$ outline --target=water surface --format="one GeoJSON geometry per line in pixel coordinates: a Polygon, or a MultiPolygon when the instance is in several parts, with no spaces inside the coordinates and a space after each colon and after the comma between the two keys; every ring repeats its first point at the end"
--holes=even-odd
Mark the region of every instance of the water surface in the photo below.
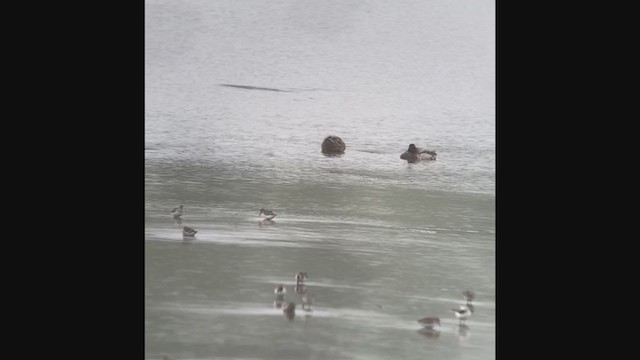
{"type": "Polygon", "coordinates": [[[494,2],[485,1],[253,1],[146,1],[145,240],[145,358],[188,359],[495,359],[495,160],[494,83],[494,2]],[[274,287],[281,282],[288,290],[286,298],[301,305],[292,276],[300,270],[310,274],[306,285],[315,298],[310,313],[299,308],[291,322],[274,305],[274,287]],[[398,158],[410,143],[438,151],[438,161],[410,164],[398,158]],[[468,289],[476,291],[475,314],[461,327],[451,311],[463,303],[461,292],[468,289]],[[344,156],[328,157],[319,152],[323,137],[338,134],[348,146],[344,156]],[[416,319],[438,315],[443,322],[439,333],[421,331],[416,319]],[[258,209],[273,208],[279,215],[271,222],[258,222],[258,209]],[[184,241],[180,231],[185,224],[198,230],[195,240],[184,241]],[[181,224],[168,214],[178,204],[186,206],[181,224]]]}

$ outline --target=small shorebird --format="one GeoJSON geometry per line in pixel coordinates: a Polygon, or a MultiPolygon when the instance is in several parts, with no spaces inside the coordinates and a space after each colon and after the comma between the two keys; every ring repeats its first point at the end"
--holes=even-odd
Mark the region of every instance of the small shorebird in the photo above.
{"type": "Polygon", "coordinates": [[[281,284],[280,284],[275,288],[274,293],[278,297],[284,297],[284,296],[287,292],[285,287],[281,284]]]}
{"type": "Polygon", "coordinates": [[[273,210],[266,210],[262,208],[261,210],[260,208],[259,216],[264,214],[266,220],[270,220],[277,216],[278,215],[274,213],[273,210]]]}
{"type": "Polygon", "coordinates": [[[308,278],[308,276],[306,272],[298,272],[295,276],[296,282],[296,286],[303,285],[304,281],[304,280],[308,278]]]}
{"type": "Polygon", "coordinates": [[[284,305],[283,311],[284,315],[289,319],[292,319],[295,315],[295,310],[296,306],[295,302],[289,302],[285,307],[284,305]]]}
{"type": "Polygon", "coordinates": [[[469,304],[468,305],[464,305],[459,308],[460,309],[452,309],[455,315],[460,321],[460,323],[464,323],[468,318],[470,318],[473,312],[473,306],[469,304]]]}
{"type": "Polygon", "coordinates": [[[171,214],[172,215],[174,219],[176,219],[180,218],[183,214],[183,206],[182,204],[178,207],[176,207],[172,209],[171,214]]]}
{"type": "Polygon", "coordinates": [[[429,328],[425,327],[426,328],[422,328],[417,331],[420,334],[428,338],[439,338],[440,336],[440,331],[438,330],[434,330],[433,328],[429,328]]]}
{"type": "Polygon", "coordinates": [[[285,295],[287,292],[285,287],[281,284],[280,284],[274,289],[274,293],[276,296],[276,298],[274,302],[274,307],[279,309],[282,308],[285,303],[285,295]]]}
{"type": "Polygon", "coordinates": [[[276,299],[274,302],[274,308],[278,309],[282,309],[284,305],[286,302],[283,297],[283,299],[276,299]]]}
{"type": "Polygon", "coordinates": [[[196,230],[190,227],[185,226],[183,229],[183,236],[188,237],[194,237],[197,232],[196,230]]]}
{"type": "Polygon", "coordinates": [[[425,328],[433,329],[435,325],[440,326],[441,326],[440,321],[440,319],[436,317],[427,317],[417,320],[417,322],[425,328]]]}
{"type": "Polygon", "coordinates": [[[462,294],[468,305],[469,304],[474,300],[474,292],[467,290],[465,292],[464,290],[462,294]]]}
{"type": "Polygon", "coordinates": [[[302,309],[306,311],[311,311],[311,305],[313,302],[314,297],[313,296],[308,290],[306,287],[300,292],[302,303],[302,309]],[[305,310],[305,306],[306,304],[306,308],[305,310]]]}

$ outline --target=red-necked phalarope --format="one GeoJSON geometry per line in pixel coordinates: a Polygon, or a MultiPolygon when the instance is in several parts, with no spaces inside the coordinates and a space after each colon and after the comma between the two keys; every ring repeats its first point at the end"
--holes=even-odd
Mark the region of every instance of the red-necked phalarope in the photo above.
{"type": "Polygon", "coordinates": [[[188,237],[194,237],[197,232],[196,230],[190,227],[185,226],[183,229],[183,236],[188,237]]]}
{"type": "Polygon", "coordinates": [[[466,305],[462,305],[459,309],[452,309],[455,315],[460,321],[460,323],[463,323],[472,316],[473,312],[473,306],[470,304],[466,305]]]}
{"type": "Polygon", "coordinates": [[[427,317],[417,320],[417,322],[425,328],[433,329],[435,325],[440,326],[441,326],[440,319],[436,317],[427,317]]]}
{"type": "Polygon", "coordinates": [[[302,309],[306,311],[311,311],[311,305],[313,302],[314,297],[308,290],[308,288],[304,287],[304,288],[300,293],[301,298],[302,302],[302,309]],[[306,305],[306,310],[305,308],[306,305]]]}
{"type": "Polygon", "coordinates": [[[276,214],[271,210],[260,209],[259,216],[264,214],[266,220],[270,220],[277,216],[277,214],[276,214]]]}
{"type": "Polygon", "coordinates": [[[180,218],[183,214],[183,206],[182,204],[178,207],[176,207],[172,209],[171,214],[172,215],[174,219],[176,219],[180,218]]]}

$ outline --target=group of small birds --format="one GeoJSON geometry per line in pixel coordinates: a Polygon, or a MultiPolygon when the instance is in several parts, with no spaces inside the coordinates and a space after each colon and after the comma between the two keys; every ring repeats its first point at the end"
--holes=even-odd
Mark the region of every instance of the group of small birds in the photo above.
{"type": "MultiPolygon", "coordinates": [[[[415,162],[421,160],[435,160],[437,155],[435,151],[425,149],[417,147],[413,144],[410,144],[407,150],[399,157],[410,162],[415,162]]],[[[344,153],[346,146],[342,140],[336,136],[327,136],[321,146],[323,152],[334,153],[344,153]]],[[[260,209],[258,216],[263,217],[263,221],[268,222],[277,215],[272,210],[260,209]]],[[[180,224],[183,213],[183,205],[180,205],[172,209],[171,214],[176,221],[180,224]]],[[[195,235],[198,231],[191,227],[185,226],[183,228],[183,237],[188,238],[195,237],[195,235]]]]}
{"type": "MultiPolygon", "coordinates": [[[[286,287],[282,284],[278,284],[274,291],[276,298],[274,302],[274,307],[283,310],[283,314],[291,321],[295,316],[296,303],[292,301],[285,301],[285,295],[287,292],[286,287]]],[[[311,311],[311,304],[313,300],[313,296],[309,291],[307,285],[306,287],[303,281],[309,277],[306,272],[298,272],[295,276],[296,284],[294,289],[302,302],[302,309],[305,311],[311,311]]],[[[461,326],[465,326],[464,322],[472,316],[474,309],[472,302],[475,296],[473,291],[466,290],[462,294],[466,302],[457,309],[452,309],[453,313],[459,321],[461,326]]],[[[434,333],[441,324],[439,317],[425,317],[416,321],[432,336],[434,333]]]]}
{"type": "MultiPolygon", "coordinates": [[[[461,326],[464,326],[465,321],[471,317],[474,311],[474,306],[471,304],[475,296],[472,291],[466,290],[462,294],[466,302],[457,309],[451,309],[458,320],[461,326]]],[[[437,330],[437,328],[441,326],[440,319],[439,317],[426,317],[416,321],[423,326],[424,330],[432,332],[437,330]]]]}
{"type": "MultiPolygon", "coordinates": [[[[304,282],[308,277],[307,272],[300,272],[295,275],[296,284],[294,288],[295,292],[300,298],[302,302],[302,309],[306,311],[311,311],[311,305],[313,297],[304,282]]],[[[285,301],[286,287],[280,283],[274,290],[276,296],[274,307],[283,309],[283,313],[291,320],[295,315],[296,303],[292,301],[285,301]]],[[[472,291],[466,290],[462,294],[466,302],[457,309],[452,309],[456,317],[460,322],[461,325],[472,316],[474,309],[472,302],[475,296],[472,291]]],[[[441,325],[439,317],[425,317],[416,321],[426,329],[433,330],[441,325]]],[[[261,208],[257,215],[265,220],[270,220],[278,216],[274,211],[261,208]]],[[[185,207],[181,204],[170,211],[173,218],[180,221],[185,207]]],[[[183,226],[183,237],[188,238],[194,237],[197,232],[193,227],[183,226]]]]}
{"type": "MultiPolygon", "coordinates": [[[[172,217],[180,223],[181,223],[181,217],[183,214],[183,206],[182,204],[177,207],[174,207],[171,212],[172,217]]],[[[185,226],[183,228],[183,237],[195,237],[195,235],[198,231],[191,227],[185,226]]]]}
{"type": "MultiPolygon", "coordinates": [[[[302,302],[302,309],[307,312],[311,312],[311,305],[313,301],[313,297],[308,288],[304,283],[304,280],[308,278],[307,272],[298,272],[295,276],[296,283],[294,290],[302,302]]],[[[296,303],[292,301],[285,301],[286,287],[282,284],[278,284],[274,291],[276,298],[274,302],[274,307],[283,310],[283,314],[290,320],[294,318],[295,316],[296,303]]]]}
{"type": "MultiPolygon", "coordinates": [[[[284,315],[290,320],[295,317],[296,302],[290,301],[285,301],[285,295],[287,292],[286,287],[282,284],[278,284],[274,291],[276,298],[274,302],[274,307],[283,309],[284,315]]],[[[307,285],[305,287],[304,280],[308,278],[307,272],[298,272],[295,276],[296,284],[294,288],[295,291],[302,301],[302,309],[305,311],[311,311],[311,304],[313,300],[313,296],[309,291],[307,285]]],[[[456,318],[460,321],[460,325],[463,326],[465,321],[470,318],[474,311],[472,303],[475,296],[473,291],[466,290],[462,294],[466,302],[457,309],[452,309],[456,318]]],[[[425,317],[416,321],[426,329],[435,331],[437,327],[441,326],[440,318],[436,317],[425,317]]]]}
{"type": "MultiPolygon", "coordinates": [[[[182,216],[184,212],[184,207],[182,203],[181,205],[175,207],[171,210],[171,214],[174,220],[176,220],[180,224],[182,220],[182,216]]],[[[271,210],[267,210],[263,208],[259,210],[258,216],[265,220],[269,221],[278,215],[271,210]]],[[[188,226],[184,226],[182,232],[184,238],[191,238],[195,237],[195,236],[198,231],[193,228],[188,226]]]]}

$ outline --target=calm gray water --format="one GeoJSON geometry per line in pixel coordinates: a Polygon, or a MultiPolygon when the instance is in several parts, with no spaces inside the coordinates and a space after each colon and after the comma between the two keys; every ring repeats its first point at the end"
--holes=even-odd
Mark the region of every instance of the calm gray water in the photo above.
{"type": "Polygon", "coordinates": [[[347,1],[260,0],[170,1],[146,0],[145,247],[145,359],[206,359],[495,359],[495,224],[494,1],[483,0],[347,1]],[[438,161],[410,164],[398,158],[410,143],[438,151],[438,161]],[[461,292],[468,289],[476,292],[475,313],[462,327],[450,310],[464,304],[461,292]],[[308,272],[307,288],[315,296],[310,312],[303,311],[294,287],[294,273],[308,272]],[[274,305],[274,287],[281,282],[287,289],[286,299],[298,303],[296,316],[290,321],[274,305]],[[323,138],[331,134],[340,136],[348,145],[345,155],[326,158],[319,150],[323,138]],[[427,316],[439,316],[443,325],[437,332],[425,333],[415,320],[427,316]],[[259,208],[273,208],[279,215],[270,223],[258,221],[259,208]],[[180,230],[185,224],[199,230],[194,240],[184,241],[180,230]],[[181,224],[172,219],[169,210],[182,203],[185,208],[181,224]],[[263,88],[230,87],[223,84],[263,88]]]}

